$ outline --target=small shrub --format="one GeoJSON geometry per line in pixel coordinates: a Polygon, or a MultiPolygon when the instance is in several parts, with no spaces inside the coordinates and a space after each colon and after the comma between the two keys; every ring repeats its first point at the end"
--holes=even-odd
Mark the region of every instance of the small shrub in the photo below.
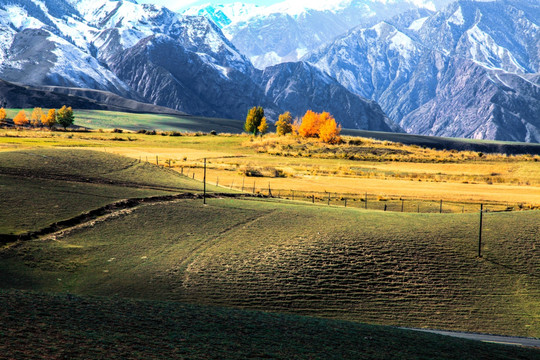
{"type": "Polygon", "coordinates": [[[210,134],[214,136],[218,135],[216,134],[218,133],[214,130],[211,130],[210,134]]]}
{"type": "Polygon", "coordinates": [[[147,130],[145,129],[141,129],[136,132],[139,134],[146,134],[147,132],[147,130]]]}
{"type": "Polygon", "coordinates": [[[111,132],[116,133],[123,133],[123,130],[121,129],[116,128],[111,132]]]}

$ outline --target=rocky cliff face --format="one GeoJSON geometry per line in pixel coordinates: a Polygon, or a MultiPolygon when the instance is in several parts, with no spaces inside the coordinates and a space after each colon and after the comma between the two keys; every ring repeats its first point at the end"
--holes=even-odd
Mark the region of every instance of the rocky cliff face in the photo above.
{"type": "Polygon", "coordinates": [[[458,1],[440,12],[424,17],[405,19],[401,17],[363,29],[356,29],[309,56],[307,60],[334,77],[349,90],[378,102],[387,114],[409,132],[431,135],[540,142],[538,114],[540,104],[538,75],[539,71],[538,56],[540,49],[540,4],[527,0],[508,0],[490,2],[458,1]]]}
{"type": "Polygon", "coordinates": [[[142,40],[135,46],[110,59],[113,71],[143,97],[156,104],[180,110],[195,115],[232,118],[243,118],[250,107],[257,103],[266,107],[270,113],[277,113],[278,109],[263,93],[259,86],[255,84],[249,76],[231,67],[226,68],[207,61],[197,53],[187,50],[176,40],[164,35],[155,35],[142,40]]]}

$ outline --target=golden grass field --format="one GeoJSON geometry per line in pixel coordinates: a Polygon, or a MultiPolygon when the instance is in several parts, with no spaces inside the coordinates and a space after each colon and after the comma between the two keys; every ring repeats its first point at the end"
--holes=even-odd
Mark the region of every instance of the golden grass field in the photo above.
{"type": "Polygon", "coordinates": [[[339,145],[336,149],[318,142],[272,136],[254,139],[246,135],[221,135],[215,136],[200,134],[177,136],[146,135],[129,132],[117,133],[98,131],[83,133],[71,133],[25,130],[5,130],[0,130],[0,151],[38,147],[51,147],[88,148],[117,154],[170,167],[201,180],[203,176],[203,159],[207,157],[207,178],[210,183],[240,189],[251,192],[255,183],[255,191],[267,194],[269,185],[273,194],[290,197],[296,192],[295,198],[310,197],[312,192],[320,198],[331,192],[333,198],[362,199],[367,191],[370,198],[380,199],[429,200],[451,202],[490,203],[502,206],[529,207],[540,206],[540,157],[527,155],[515,156],[478,154],[471,152],[439,151],[368,139],[344,138],[355,145],[339,145]]]}

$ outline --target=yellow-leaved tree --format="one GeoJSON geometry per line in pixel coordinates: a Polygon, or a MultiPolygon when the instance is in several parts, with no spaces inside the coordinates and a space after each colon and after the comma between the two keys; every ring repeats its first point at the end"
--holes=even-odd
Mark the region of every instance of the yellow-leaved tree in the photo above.
{"type": "Polygon", "coordinates": [[[15,125],[19,126],[23,126],[27,125],[29,121],[27,117],[26,112],[23,110],[22,110],[14,117],[13,121],[15,125]]]}
{"type": "Polygon", "coordinates": [[[4,108],[0,108],[0,125],[5,125],[6,123],[7,114],[5,109],[4,108]]]}
{"type": "Polygon", "coordinates": [[[259,106],[255,107],[254,107],[249,110],[247,115],[246,120],[244,127],[245,131],[254,135],[257,135],[259,131],[258,128],[259,127],[261,123],[263,118],[265,117],[263,108],[259,106]]]}
{"type": "Polygon", "coordinates": [[[55,109],[49,109],[48,113],[45,118],[43,122],[42,120],[43,125],[49,127],[51,130],[56,123],[57,116],[56,111],[55,109]]]}
{"type": "Polygon", "coordinates": [[[260,124],[257,129],[261,135],[261,137],[268,132],[268,124],[266,118],[267,117],[263,117],[260,124]]]}
{"type": "Polygon", "coordinates": [[[292,124],[292,117],[290,113],[291,112],[286,112],[280,115],[278,120],[276,123],[276,133],[279,135],[285,135],[291,133],[292,133],[293,129],[292,124]]]}
{"type": "Polygon", "coordinates": [[[34,108],[31,114],[30,121],[31,125],[35,127],[41,126],[46,117],[41,107],[37,107],[35,108],[34,108]]]}

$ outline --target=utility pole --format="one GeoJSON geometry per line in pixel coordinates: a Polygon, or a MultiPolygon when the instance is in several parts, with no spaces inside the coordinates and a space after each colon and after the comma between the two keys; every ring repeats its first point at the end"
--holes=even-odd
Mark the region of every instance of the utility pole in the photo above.
{"type": "Polygon", "coordinates": [[[366,191],[365,196],[365,208],[367,211],[368,205],[368,196],[366,191]]]}
{"type": "Polygon", "coordinates": [[[206,158],[204,158],[204,166],[203,183],[203,204],[206,205],[206,158]]]}
{"type": "Polygon", "coordinates": [[[482,236],[483,218],[483,204],[481,204],[480,216],[479,233],[478,252],[478,257],[481,258],[482,256],[481,249],[482,251],[482,236]]]}

